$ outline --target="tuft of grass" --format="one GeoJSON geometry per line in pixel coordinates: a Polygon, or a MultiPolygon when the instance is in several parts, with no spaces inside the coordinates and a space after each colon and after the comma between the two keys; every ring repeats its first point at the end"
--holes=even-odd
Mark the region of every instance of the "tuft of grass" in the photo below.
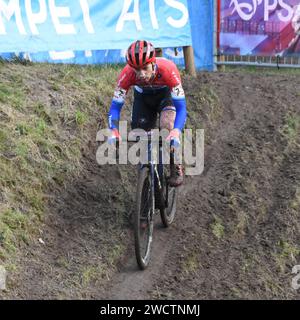
{"type": "Polygon", "coordinates": [[[290,205],[293,210],[298,211],[299,211],[300,207],[300,188],[299,186],[296,190],[295,194],[295,198],[291,201],[291,205],[290,205]]]}
{"type": "Polygon", "coordinates": [[[124,246],[120,243],[119,244],[115,244],[111,249],[109,253],[108,260],[108,265],[113,266],[115,265],[116,261],[118,261],[118,260],[124,251],[125,250],[124,246]]]}
{"type": "Polygon", "coordinates": [[[244,294],[241,289],[240,289],[236,287],[231,287],[230,290],[232,294],[232,296],[236,299],[240,299],[244,297],[244,294]]]}
{"type": "Polygon", "coordinates": [[[237,234],[241,235],[245,235],[245,231],[248,225],[248,217],[246,213],[242,211],[239,211],[237,215],[237,225],[236,225],[234,233],[237,234]]]}
{"type": "Polygon", "coordinates": [[[27,142],[20,142],[22,141],[18,142],[15,149],[16,155],[22,158],[26,158],[28,156],[29,152],[29,148],[27,144],[25,143],[27,142]]]}
{"type": "Polygon", "coordinates": [[[47,124],[52,124],[52,121],[51,116],[48,111],[46,106],[42,103],[40,102],[35,105],[34,105],[33,109],[34,111],[40,119],[44,120],[47,124]]]}
{"type": "Polygon", "coordinates": [[[13,107],[18,110],[22,110],[24,103],[25,96],[24,94],[24,90],[23,86],[19,83],[14,81],[14,79],[12,79],[13,82],[6,83],[8,82],[6,82],[0,83],[0,102],[4,103],[5,105],[9,105],[13,107]]]}
{"type": "Polygon", "coordinates": [[[264,200],[260,198],[258,198],[258,204],[257,209],[258,207],[258,213],[256,217],[256,223],[261,223],[259,222],[265,221],[265,220],[267,216],[268,210],[267,205],[266,205],[264,200]]]}
{"type": "Polygon", "coordinates": [[[254,260],[254,258],[250,255],[246,255],[241,265],[241,269],[244,274],[246,274],[252,271],[255,265],[254,260]]]}
{"type": "Polygon", "coordinates": [[[299,138],[300,134],[300,116],[296,114],[288,114],[286,117],[284,126],[283,127],[281,131],[281,132],[287,139],[290,145],[291,144],[296,143],[299,138]]]}
{"type": "Polygon", "coordinates": [[[275,259],[278,266],[281,272],[285,271],[286,264],[290,261],[296,262],[296,258],[300,253],[300,252],[299,248],[285,240],[279,240],[277,244],[277,249],[279,252],[274,254],[275,259]]]}
{"type": "Polygon", "coordinates": [[[264,286],[264,291],[273,298],[278,297],[285,296],[286,294],[284,287],[283,288],[282,284],[278,283],[278,280],[274,273],[270,273],[269,270],[263,270],[259,271],[263,274],[263,277],[261,277],[260,281],[263,286],[264,286]]]}
{"type": "Polygon", "coordinates": [[[57,82],[53,82],[52,84],[51,82],[51,89],[55,91],[59,91],[60,89],[60,87],[58,83],[57,82]]]}
{"type": "Polygon", "coordinates": [[[88,118],[87,114],[86,114],[83,112],[79,110],[76,110],[75,115],[75,119],[76,123],[78,126],[82,126],[86,123],[88,118]]]}
{"type": "Polygon", "coordinates": [[[97,265],[95,266],[85,266],[82,271],[81,276],[81,280],[82,286],[84,286],[85,287],[94,282],[95,283],[100,280],[104,278],[106,274],[106,272],[102,265],[97,265]]]}
{"type": "Polygon", "coordinates": [[[238,195],[234,192],[231,192],[229,196],[229,206],[231,209],[231,210],[235,212],[236,211],[239,209],[238,195]]]}
{"type": "Polygon", "coordinates": [[[7,148],[7,142],[9,138],[8,134],[5,130],[0,128],[0,152],[5,151],[7,148]]]}
{"type": "Polygon", "coordinates": [[[46,124],[45,120],[43,119],[38,119],[36,122],[36,130],[37,134],[42,135],[45,133],[47,125],[46,124]]]}
{"type": "Polygon", "coordinates": [[[11,254],[15,253],[17,249],[17,246],[21,241],[26,242],[28,241],[28,234],[23,231],[30,228],[29,222],[30,218],[28,215],[24,214],[17,210],[10,208],[1,212],[0,219],[0,259],[5,259],[11,254]]]}
{"type": "Polygon", "coordinates": [[[198,256],[197,252],[192,252],[185,256],[183,263],[183,271],[187,274],[194,273],[199,269],[199,265],[198,256]]]}
{"type": "Polygon", "coordinates": [[[29,133],[30,129],[30,127],[25,123],[17,123],[16,128],[15,126],[15,131],[20,135],[27,135],[29,133]]]}
{"type": "Polygon", "coordinates": [[[215,237],[219,240],[224,237],[225,233],[225,229],[222,223],[222,221],[219,217],[215,216],[214,217],[215,221],[211,224],[212,233],[213,233],[215,237]]]}
{"type": "MultiPolygon", "coordinates": [[[[221,103],[218,94],[209,86],[202,86],[199,92],[195,93],[193,97],[200,103],[189,110],[188,119],[189,122],[195,121],[199,118],[197,114],[200,110],[197,110],[198,105],[202,109],[207,110],[206,113],[208,120],[212,123],[218,120],[222,113],[223,108],[221,108],[221,103]]],[[[196,123],[191,123],[191,125],[197,128],[199,128],[199,123],[195,122],[196,123]]]]}
{"type": "Polygon", "coordinates": [[[167,299],[169,300],[174,299],[174,295],[172,291],[167,291],[167,293],[164,289],[164,291],[160,290],[158,286],[156,285],[154,290],[150,291],[149,294],[151,295],[151,299],[159,300],[163,299],[167,299]]]}

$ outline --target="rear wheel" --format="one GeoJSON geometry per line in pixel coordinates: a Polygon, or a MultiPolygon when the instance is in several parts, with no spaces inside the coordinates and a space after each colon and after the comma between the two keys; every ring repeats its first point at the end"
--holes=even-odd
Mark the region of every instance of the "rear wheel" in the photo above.
{"type": "Polygon", "coordinates": [[[143,271],[148,265],[150,260],[150,256],[151,246],[153,234],[153,223],[154,203],[153,194],[151,188],[151,183],[150,172],[148,167],[144,167],[139,171],[138,180],[137,190],[136,197],[136,208],[134,218],[134,228],[135,246],[135,250],[137,262],[139,266],[143,271]]]}

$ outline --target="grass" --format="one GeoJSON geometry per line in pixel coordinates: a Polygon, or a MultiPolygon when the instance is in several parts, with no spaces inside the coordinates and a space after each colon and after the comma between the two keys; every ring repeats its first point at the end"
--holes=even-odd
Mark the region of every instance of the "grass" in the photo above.
{"type": "Polygon", "coordinates": [[[117,243],[119,244],[115,244],[112,248],[111,246],[108,258],[108,261],[109,265],[114,266],[117,260],[120,256],[122,252],[123,252],[125,248],[124,247],[121,243],[117,243]]]}
{"type": "Polygon", "coordinates": [[[234,234],[238,234],[243,236],[245,235],[248,224],[248,217],[246,213],[242,211],[239,211],[237,214],[237,224],[235,228],[234,234]]]}
{"type": "Polygon", "coordinates": [[[288,114],[285,119],[285,123],[281,131],[281,132],[287,139],[289,144],[296,144],[299,139],[300,133],[300,115],[296,114],[288,114]]]}
{"type": "Polygon", "coordinates": [[[300,206],[300,188],[299,186],[296,190],[295,194],[295,198],[291,201],[291,203],[290,207],[294,210],[299,212],[300,206]]]}
{"type": "MultiPolygon", "coordinates": [[[[187,92],[187,100],[189,104],[187,117],[186,128],[193,129],[193,133],[192,137],[195,142],[196,136],[196,129],[205,129],[204,140],[205,144],[210,143],[211,139],[211,135],[209,130],[206,130],[208,126],[203,124],[206,123],[209,125],[215,125],[218,121],[222,115],[223,110],[221,102],[217,94],[213,88],[207,85],[203,85],[199,87],[197,92],[187,92]],[[202,119],[202,115],[199,119],[199,114],[204,114],[204,117],[202,119]]],[[[193,145],[193,152],[195,151],[193,145]]]]}
{"type": "MultiPolygon", "coordinates": [[[[200,88],[199,92],[195,93],[194,94],[193,98],[197,100],[199,102],[199,106],[207,106],[207,115],[209,122],[213,123],[217,121],[222,114],[222,112],[221,103],[217,94],[214,90],[214,89],[209,86],[205,85],[204,85],[200,88]]],[[[199,128],[199,122],[192,122],[198,120],[197,112],[199,112],[200,111],[196,109],[198,104],[192,108],[189,109],[188,120],[193,123],[191,123],[191,125],[197,128],[199,128]]]]}
{"type": "Polygon", "coordinates": [[[87,114],[84,114],[86,113],[79,111],[81,110],[77,110],[75,113],[75,119],[76,123],[78,126],[82,126],[86,123],[88,118],[87,114]]]}
{"type": "Polygon", "coordinates": [[[277,244],[277,250],[278,252],[274,254],[275,261],[281,272],[285,272],[286,264],[291,261],[296,264],[297,260],[296,258],[300,253],[300,248],[295,245],[285,240],[279,240],[277,244]]]}
{"type": "Polygon", "coordinates": [[[214,217],[215,221],[211,224],[212,233],[213,233],[215,237],[219,240],[223,238],[225,234],[225,228],[222,223],[222,221],[219,217],[215,216],[214,217]]]}
{"type": "MultiPolygon", "coordinates": [[[[0,242],[0,264],[4,264],[8,270],[16,270],[15,258],[22,244],[26,244],[37,238],[38,231],[43,222],[47,208],[47,196],[52,188],[64,188],[67,176],[75,177],[81,174],[81,149],[91,137],[99,122],[104,126],[119,67],[84,67],[68,65],[53,65],[41,64],[27,65],[2,63],[0,70],[0,242]]],[[[76,276],[64,279],[76,287],[87,287],[102,277],[108,277],[125,248],[121,240],[111,247],[108,255],[101,265],[87,260],[86,265],[76,265],[76,276]]],[[[192,116],[188,119],[197,129],[199,125],[199,113],[204,106],[209,122],[218,121],[222,111],[221,104],[213,90],[207,87],[201,89],[196,98],[200,103],[192,111],[192,116]]],[[[243,235],[247,230],[248,224],[247,212],[241,209],[239,196],[232,191],[229,200],[229,206],[237,215],[233,222],[239,234],[243,235]]],[[[275,262],[283,270],[288,262],[299,254],[299,248],[287,241],[282,241],[277,247],[275,262]]],[[[292,141],[296,141],[299,130],[299,120],[295,114],[288,114],[282,133],[292,141]]],[[[126,201],[130,203],[131,199],[125,199],[121,206],[116,200],[112,207],[112,219],[116,225],[126,216],[126,201]]],[[[224,221],[219,217],[215,216],[210,226],[211,233],[219,240],[224,239],[225,235],[224,221]]],[[[124,188],[115,193],[114,188],[108,186],[107,195],[122,199],[128,194],[124,191],[130,184],[129,177],[120,171],[120,178],[124,188]]],[[[195,273],[199,268],[199,258],[196,253],[188,252],[184,268],[185,273],[195,273]]],[[[290,205],[295,212],[299,212],[299,189],[290,205]]],[[[65,258],[60,259],[61,268],[66,268],[73,263],[65,258]]],[[[243,267],[247,274],[254,263],[246,261],[243,267]]],[[[256,184],[248,184],[249,193],[256,194],[256,184]]],[[[242,178],[237,165],[233,170],[238,179],[242,178]]],[[[267,207],[261,205],[262,221],[267,207]]],[[[266,287],[272,286],[272,279],[266,279],[266,287]]],[[[230,228],[226,224],[227,235],[230,228]]],[[[280,289],[273,287],[274,292],[280,289]]]]}
{"type": "Polygon", "coordinates": [[[81,283],[84,288],[93,282],[96,282],[102,279],[106,274],[106,272],[105,267],[100,264],[101,265],[93,266],[85,266],[82,271],[81,276],[81,283]]]}
{"type": "Polygon", "coordinates": [[[23,213],[14,209],[10,208],[5,210],[1,212],[0,221],[0,259],[3,260],[9,257],[9,255],[13,254],[17,251],[16,245],[22,241],[27,243],[29,239],[29,232],[24,233],[24,230],[30,231],[31,226],[30,225],[30,216],[23,213]]]}
{"type": "Polygon", "coordinates": [[[25,93],[24,92],[24,88],[21,83],[15,82],[4,82],[0,83],[0,103],[8,104],[14,108],[21,110],[23,106],[25,93]]]}
{"type": "Polygon", "coordinates": [[[199,260],[198,262],[199,257],[197,252],[192,252],[188,254],[183,261],[183,270],[186,274],[195,273],[199,268],[199,260]]]}
{"type": "Polygon", "coordinates": [[[284,68],[270,67],[248,66],[233,66],[226,65],[224,69],[223,67],[224,72],[228,72],[249,73],[261,73],[265,75],[269,75],[271,76],[275,74],[283,74],[296,75],[300,75],[300,68],[284,68]]]}
{"type": "MultiPolygon", "coordinates": [[[[47,193],[55,186],[63,186],[65,180],[69,175],[76,176],[80,174],[81,166],[80,162],[81,154],[81,148],[90,137],[89,133],[94,126],[95,130],[98,122],[105,125],[106,117],[119,67],[110,68],[104,67],[64,65],[8,63],[1,62],[0,77],[0,233],[0,264],[12,265],[14,256],[18,251],[22,242],[26,243],[34,237],[45,217],[45,210],[47,206],[47,193]]],[[[93,272],[86,270],[83,277],[85,283],[93,272]]],[[[115,248],[110,261],[114,261],[115,257],[120,251],[115,248]]]]}

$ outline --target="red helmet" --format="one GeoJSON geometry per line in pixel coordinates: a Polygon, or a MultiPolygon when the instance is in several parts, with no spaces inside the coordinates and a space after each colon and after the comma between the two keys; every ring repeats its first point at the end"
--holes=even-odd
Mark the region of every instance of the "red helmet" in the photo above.
{"type": "Polygon", "coordinates": [[[147,41],[143,40],[138,40],[136,41],[130,45],[127,51],[126,58],[127,63],[132,67],[138,69],[149,63],[157,61],[156,60],[155,49],[151,43],[147,41]]]}

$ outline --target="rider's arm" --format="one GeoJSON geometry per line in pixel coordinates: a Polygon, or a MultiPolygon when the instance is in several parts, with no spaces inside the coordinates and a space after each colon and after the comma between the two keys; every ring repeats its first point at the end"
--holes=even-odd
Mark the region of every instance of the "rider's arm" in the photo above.
{"type": "Polygon", "coordinates": [[[128,90],[132,84],[134,73],[132,69],[127,65],[122,71],[119,76],[118,79],[117,86],[114,93],[114,97],[113,97],[108,115],[108,121],[110,130],[111,129],[118,129],[119,121],[120,117],[120,113],[125,101],[125,98],[128,90]]]}
{"type": "Polygon", "coordinates": [[[126,90],[120,88],[116,88],[113,99],[112,100],[110,108],[108,115],[108,121],[110,130],[111,129],[118,128],[119,121],[120,117],[120,113],[125,101],[126,91],[126,90]]]}
{"type": "Polygon", "coordinates": [[[166,59],[161,61],[161,65],[166,72],[165,73],[166,84],[168,85],[171,91],[172,101],[176,110],[176,117],[174,123],[174,129],[178,129],[181,132],[184,127],[187,115],[187,112],[185,94],[182,85],[179,71],[176,66],[172,61],[166,59]]]}
{"type": "Polygon", "coordinates": [[[177,129],[181,131],[184,127],[187,115],[186,102],[184,91],[181,84],[180,84],[176,86],[171,90],[172,100],[174,105],[176,109],[176,116],[174,124],[174,129],[177,129]]]}

